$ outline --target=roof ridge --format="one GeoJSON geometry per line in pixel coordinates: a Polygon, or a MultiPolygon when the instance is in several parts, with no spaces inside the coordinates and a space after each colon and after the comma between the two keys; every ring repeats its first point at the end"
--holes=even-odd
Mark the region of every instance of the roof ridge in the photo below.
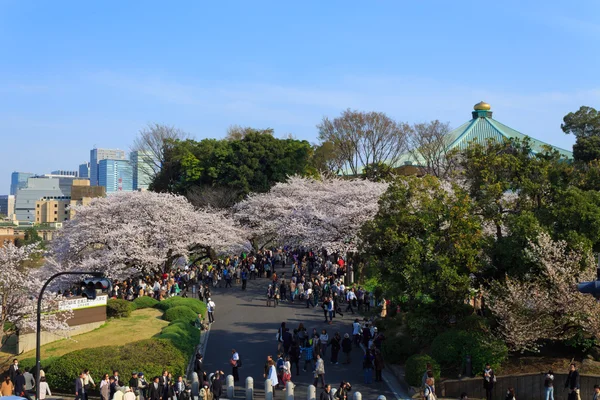
{"type": "Polygon", "coordinates": [[[532,136],[523,133],[500,122],[491,118],[489,119],[492,120],[494,124],[497,124],[507,129],[515,132],[531,140],[553,148],[559,149],[564,151],[571,152],[571,151],[551,144],[543,141],[539,139],[531,137],[532,136]]]}
{"type": "MultiPolygon", "coordinates": [[[[462,133],[455,138],[454,141],[447,147],[450,149],[454,148],[460,141],[463,137],[467,135],[474,127],[477,123],[479,118],[475,118],[468,122],[469,124],[466,129],[464,129],[462,133]]],[[[456,130],[460,129],[460,127],[459,126],[456,130]]],[[[461,125],[462,126],[465,124],[461,125]]]]}

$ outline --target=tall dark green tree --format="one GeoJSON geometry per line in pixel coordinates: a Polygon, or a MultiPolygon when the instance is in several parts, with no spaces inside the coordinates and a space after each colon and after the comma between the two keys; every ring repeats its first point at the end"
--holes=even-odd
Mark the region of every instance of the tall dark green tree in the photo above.
{"type": "Polygon", "coordinates": [[[563,123],[561,127],[564,132],[568,134],[574,134],[576,137],[576,142],[573,148],[574,159],[578,161],[587,162],[600,159],[600,112],[591,107],[583,106],[578,111],[568,113],[563,119],[563,123]]]}

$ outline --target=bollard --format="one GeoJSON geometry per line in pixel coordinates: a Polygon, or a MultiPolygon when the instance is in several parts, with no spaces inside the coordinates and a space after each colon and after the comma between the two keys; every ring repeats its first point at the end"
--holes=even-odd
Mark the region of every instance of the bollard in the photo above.
{"type": "Polygon", "coordinates": [[[265,382],[264,386],[265,396],[265,400],[273,400],[273,387],[272,382],[270,379],[266,379],[265,382]]]}
{"type": "Polygon", "coordinates": [[[309,385],[308,387],[307,396],[307,400],[316,400],[316,387],[313,385],[309,385]]]}
{"type": "Polygon", "coordinates": [[[360,392],[354,392],[353,396],[353,400],[362,400],[362,396],[360,392]]]}
{"type": "Polygon", "coordinates": [[[381,396],[378,396],[377,400],[386,400],[386,397],[383,395],[379,395],[381,396]]]}
{"type": "Polygon", "coordinates": [[[295,385],[290,381],[289,380],[286,384],[286,400],[294,400],[294,389],[295,385]]]}
{"type": "Polygon", "coordinates": [[[191,377],[192,375],[191,384],[191,388],[192,396],[199,396],[200,384],[198,375],[196,372],[192,372],[191,377]]]}
{"type": "Polygon", "coordinates": [[[245,399],[248,400],[253,400],[254,389],[254,385],[253,378],[251,377],[247,377],[246,380],[246,384],[245,399]]]}
{"type": "Polygon", "coordinates": [[[335,398],[335,396],[338,390],[336,389],[338,388],[331,388],[331,394],[332,398],[336,399],[335,398]]]}
{"type": "Polygon", "coordinates": [[[234,379],[232,375],[227,375],[226,380],[226,390],[227,398],[232,400],[235,396],[235,386],[234,379]]]}

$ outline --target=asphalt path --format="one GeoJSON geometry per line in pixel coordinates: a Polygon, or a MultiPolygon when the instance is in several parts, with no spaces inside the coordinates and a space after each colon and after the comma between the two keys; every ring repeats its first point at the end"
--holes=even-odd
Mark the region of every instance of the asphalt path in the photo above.
{"type": "MultiPolygon", "coordinates": [[[[239,369],[240,380],[236,385],[236,397],[244,398],[245,377],[252,376],[256,393],[255,398],[260,399],[264,390],[264,366],[267,356],[271,354],[276,361],[277,351],[276,335],[281,322],[285,321],[291,332],[301,321],[310,333],[313,328],[326,329],[331,338],[338,331],[342,337],[346,333],[352,334],[352,323],[358,314],[345,313],[343,318],[337,316],[331,326],[325,323],[321,307],[307,309],[305,302],[299,303],[280,302],[278,307],[266,307],[266,291],[269,281],[263,277],[248,281],[247,290],[241,291],[241,285],[233,285],[233,288],[212,288],[212,300],[216,303],[215,320],[211,327],[204,357],[205,372],[209,373],[222,369],[226,375],[231,374],[230,358],[232,349],[236,349],[242,360],[242,365],[239,369]]],[[[364,353],[361,348],[355,348],[351,355],[352,363],[348,365],[341,364],[345,355],[340,351],[338,366],[330,363],[330,350],[328,347],[325,359],[325,380],[336,389],[342,380],[349,381],[353,388],[352,392],[360,391],[363,399],[374,399],[383,394],[387,399],[406,398],[400,385],[389,372],[384,371],[384,382],[364,383],[362,360],[364,353]]],[[[306,399],[308,385],[312,384],[313,376],[311,371],[302,372],[303,359],[301,357],[300,376],[296,375],[295,366],[292,377],[295,386],[295,398],[306,399]]],[[[286,278],[291,277],[291,268],[278,266],[277,273],[285,272],[286,278]]],[[[285,392],[281,390],[276,393],[276,398],[283,399],[285,392]]],[[[317,391],[317,399],[323,389],[319,387],[317,391]]]]}

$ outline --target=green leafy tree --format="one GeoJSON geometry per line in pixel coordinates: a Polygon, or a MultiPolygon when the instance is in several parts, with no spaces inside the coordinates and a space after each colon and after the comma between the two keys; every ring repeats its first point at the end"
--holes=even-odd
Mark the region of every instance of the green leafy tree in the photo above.
{"type": "Polygon", "coordinates": [[[600,159],[600,112],[591,107],[583,106],[578,111],[568,113],[563,119],[563,123],[561,127],[564,132],[568,134],[574,134],[576,137],[576,142],[573,148],[573,152],[575,160],[585,162],[589,162],[595,160],[600,159]]]}
{"type": "Polygon", "coordinates": [[[375,218],[364,226],[362,231],[363,251],[371,258],[371,272],[377,275],[385,290],[394,297],[405,297],[410,304],[417,305],[425,299],[435,302],[439,307],[456,307],[463,303],[471,285],[470,274],[478,271],[481,266],[481,248],[482,240],[480,219],[474,215],[473,202],[466,192],[455,185],[451,185],[432,176],[419,177],[398,177],[381,198],[379,211],[375,218]]]}

